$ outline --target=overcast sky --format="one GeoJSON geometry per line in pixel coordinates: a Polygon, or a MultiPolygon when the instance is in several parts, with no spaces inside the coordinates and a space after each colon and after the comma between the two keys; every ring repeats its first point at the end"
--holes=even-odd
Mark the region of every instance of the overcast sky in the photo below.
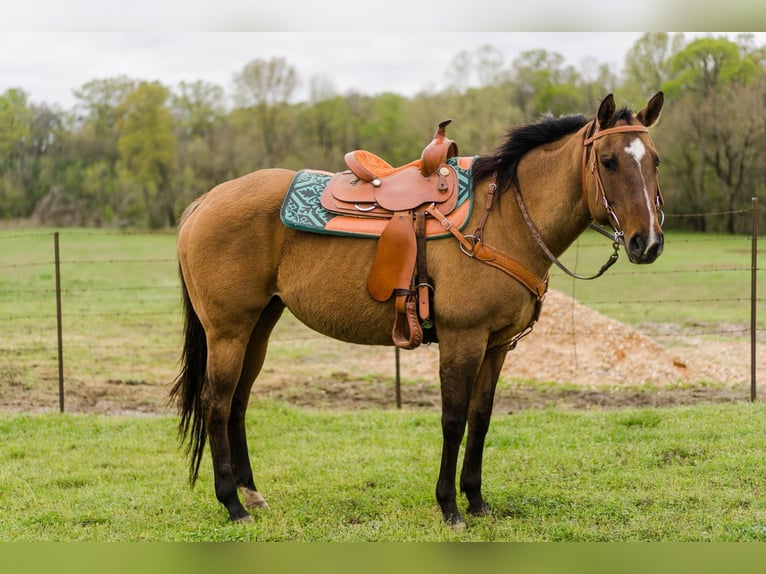
{"type": "MultiPolygon", "coordinates": [[[[608,64],[617,72],[622,69],[626,52],[640,36],[641,32],[553,32],[343,33],[273,32],[251,33],[217,32],[5,32],[0,35],[0,94],[12,86],[26,91],[33,102],[55,104],[68,109],[74,105],[73,91],[89,81],[123,75],[140,80],[159,81],[172,88],[182,81],[204,80],[218,84],[231,94],[232,75],[242,70],[246,63],[257,58],[283,57],[296,68],[302,83],[298,96],[306,97],[312,76],[325,78],[341,94],[354,90],[370,94],[392,91],[408,96],[424,90],[440,90],[447,85],[446,73],[450,62],[462,50],[473,52],[482,45],[489,44],[499,49],[509,63],[525,50],[544,49],[562,54],[568,62],[581,70],[586,59],[608,64]]],[[[759,33],[757,43],[766,45],[766,34],[759,33]]]]}

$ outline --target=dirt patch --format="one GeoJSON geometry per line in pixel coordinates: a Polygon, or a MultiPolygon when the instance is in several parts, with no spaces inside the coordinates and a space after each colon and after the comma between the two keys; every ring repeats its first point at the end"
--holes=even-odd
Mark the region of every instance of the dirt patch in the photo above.
{"type": "MultiPolygon", "coordinates": [[[[727,335],[720,325],[715,339],[698,335],[674,325],[643,325],[642,329],[655,334],[655,338],[583,306],[558,291],[548,293],[542,317],[532,333],[509,354],[496,394],[495,413],[510,413],[529,408],[561,407],[579,409],[687,405],[714,402],[746,402],[750,395],[750,346],[740,333],[727,335]]],[[[304,329],[278,329],[274,333],[264,370],[253,389],[254,397],[276,399],[304,407],[335,409],[396,408],[395,353],[391,347],[366,347],[338,342],[304,329]]],[[[139,413],[174,413],[167,405],[167,395],[175,374],[175,353],[163,371],[137,371],[128,378],[100,378],[77,373],[88,371],[70,364],[66,384],[65,407],[68,412],[139,413]]],[[[31,365],[42,384],[28,384],[24,368],[0,364],[0,409],[29,412],[58,409],[57,378],[54,368],[31,365]]],[[[439,410],[440,404],[438,381],[438,347],[434,345],[400,353],[401,403],[404,408],[439,410]]],[[[760,357],[766,356],[766,346],[761,344],[757,352],[760,357]]],[[[765,381],[764,366],[759,367],[758,380],[765,381]]]]}
{"type": "MultiPolygon", "coordinates": [[[[552,289],[546,299],[543,315],[531,335],[521,341],[516,349],[509,353],[496,394],[495,412],[509,413],[528,408],[560,407],[577,409],[688,405],[715,402],[739,402],[749,400],[750,350],[748,341],[729,336],[722,327],[716,340],[694,335],[676,326],[643,325],[648,331],[662,334],[663,345],[637,330],[586,307],[552,289]]],[[[393,408],[396,403],[395,381],[391,376],[380,375],[383,366],[393,367],[393,350],[345,347],[343,369],[324,375],[313,375],[288,382],[267,369],[255,392],[259,396],[282,400],[297,405],[321,408],[393,408]]],[[[440,397],[436,378],[438,371],[438,347],[430,346],[409,352],[401,352],[401,405],[406,408],[440,408],[440,397]]],[[[757,377],[763,381],[766,374],[762,366],[757,377]]],[[[766,349],[762,344],[757,352],[764,357],[766,349]]]]}

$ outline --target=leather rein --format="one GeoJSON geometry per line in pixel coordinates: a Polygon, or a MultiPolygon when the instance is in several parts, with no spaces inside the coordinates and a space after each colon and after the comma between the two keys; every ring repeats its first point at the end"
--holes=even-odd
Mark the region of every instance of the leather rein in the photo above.
{"type": "MultiPolygon", "coordinates": [[[[465,236],[455,228],[450,220],[442,214],[433,203],[424,210],[437,218],[442,226],[453,234],[459,242],[461,250],[469,256],[499,269],[519,281],[534,295],[541,301],[547,289],[548,277],[542,278],[538,277],[510,255],[483,243],[482,238],[483,229],[493,204],[497,189],[496,182],[492,181],[489,185],[485,211],[474,233],[465,236]]],[[[591,154],[590,169],[595,179],[597,199],[600,197],[613,222],[613,233],[594,222],[590,223],[591,228],[612,240],[614,251],[597,273],[591,276],[581,276],[569,270],[549,249],[532,221],[520,192],[518,185],[514,185],[514,194],[523,217],[535,241],[550,260],[566,274],[576,279],[591,280],[600,277],[617,261],[619,254],[619,246],[624,244],[624,235],[618,218],[606,197],[604,186],[597,165],[595,154],[591,154]]],[[[587,201],[587,165],[589,147],[598,139],[611,134],[633,132],[648,133],[648,128],[643,125],[634,124],[608,128],[586,137],[583,142],[582,167],[582,188],[583,198],[587,201]]],[[[661,215],[660,226],[665,218],[660,208],[663,203],[661,191],[657,194],[656,205],[661,215]]],[[[586,128],[586,132],[596,128],[593,119],[586,128]]]]}
{"type": "MultiPolygon", "coordinates": [[[[591,222],[589,227],[608,238],[612,240],[614,250],[608,259],[596,273],[590,276],[582,276],[571,271],[549,250],[531,219],[525,205],[518,186],[514,186],[514,194],[523,217],[534,239],[550,261],[570,277],[581,280],[593,280],[603,275],[619,259],[619,245],[625,246],[624,235],[619,219],[607,199],[604,186],[597,163],[595,154],[591,154],[590,170],[595,179],[596,199],[600,198],[612,221],[613,234],[597,223],[591,222]]],[[[637,132],[648,133],[648,128],[643,125],[624,125],[605,129],[589,136],[584,139],[581,166],[582,191],[583,197],[587,203],[587,171],[586,167],[589,147],[596,140],[608,135],[616,133],[637,132]]],[[[663,203],[661,191],[657,196],[656,202],[657,208],[661,215],[660,226],[664,221],[664,214],[660,208],[663,203]]],[[[595,128],[595,119],[589,123],[588,130],[595,128]]]]}
{"type": "MultiPolygon", "coordinates": [[[[473,234],[463,235],[439,210],[434,203],[424,209],[439,221],[443,228],[451,233],[459,242],[461,250],[468,256],[498,269],[515,279],[529,290],[536,298],[536,310],[527,327],[511,339],[508,348],[513,349],[518,341],[530,332],[539,316],[542,304],[548,285],[548,274],[543,279],[539,277],[510,255],[483,243],[482,239],[483,229],[493,204],[497,189],[496,181],[489,182],[485,210],[479,223],[473,234]]],[[[566,274],[576,279],[591,280],[601,276],[617,261],[619,254],[619,246],[624,244],[624,235],[619,220],[606,198],[604,187],[597,165],[595,154],[591,154],[590,170],[595,178],[597,198],[600,197],[613,222],[613,234],[594,222],[590,223],[591,228],[612,240],[614,251],[606,262],[597,273],[591,276],[581,276],[569,270],[549,249],[532,221],[517,185],[512,185],[519,208],[532,236],[549,259],[566,274]]],[[[582,166],[582,188],[583,196],[587,203],[586,167],[589,147],[596,140],[609,134],[631,132],[648,132],[648,128],[642,125],[625,125],[605,129],[586,137],[583,143],[582,166]]],[[[658,211],[663,202],[660,191],[656,199],[658,211]]],[[[595,129],[594,119],[588,129],[595,129]]],[[[660,225],[664,219],[663,214],[660,225]]]]}

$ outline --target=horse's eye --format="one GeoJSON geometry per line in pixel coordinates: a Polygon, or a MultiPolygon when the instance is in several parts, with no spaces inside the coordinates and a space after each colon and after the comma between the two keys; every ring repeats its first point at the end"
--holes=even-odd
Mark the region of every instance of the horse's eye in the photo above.
{"type": "Polygon", "coordinates": [[[659,157],[655,156],[655,160],[654,158],[655,164],[655,168],[659,168],[661,161],[659,157]]]}
{"type": "Polygon", "coordinates": [[[601,164],[602,164],[604,168],[610,171],[615,171],[617,168],[617,164],[615,160],[613,158],[609,157],[603,157],[601,160],[601,164]]]}

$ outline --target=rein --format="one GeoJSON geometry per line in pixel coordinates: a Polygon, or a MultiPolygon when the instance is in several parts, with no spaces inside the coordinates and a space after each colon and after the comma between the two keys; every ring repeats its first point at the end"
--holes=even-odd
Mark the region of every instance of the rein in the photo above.
{"type": "Polygon", "coordinates": [[[535,307],[534,312],[527,325],[519,332],[501,346],[509,350],[513,350],[519,341],[530,333],[540,316],[543,301],[548,288],[548,274],[543,279],[539,277],[510,255],[493,247],[484,244],[481,239],[483,230],[493,203],[497,187],[494,181],[489,184],[487,200],[483,216],[474,234],[464,235],[457,229],[449,219],[442,214],[433,203],[424,210],[437,218],[444,229],[449,230],[458,241],[462,251],[470,257],[502,271],[523,285],[535,298],[535,307]]]}
{"type": "MultiPolygon", "coordinates": [[[[554,264],[566,274],[576,279],[585,280],[593,280],[603,275],[619,259],[619,243],[616,232],[613,238],[613,252],[609,258],[595,274],[590,276],[584,276],[576,274],[570,270],[552,253],[544,242],[537,229],[530,217],[518,188],[514,186],[515,196],[522,215],[533,237],[539,246],[550,260],[554,264]]],[[[608,237],[612,238],[606,230],[602,230],[599,226],[597,230],[608,237]]]]}
{"type": "MultiPolygon", "coordinates": [[[[508,349],[513,349],[518,341],[530,332],[539,317],[543,300],[548,286],[548,274],[543,278],[538,277],[510,255],[483,243],[482,239],[483,229],[492,208],[497,189],[494,179],[488,186],[488,192],[485,210],[474,234],[463,235],[452,223],[432,202],[424,211],[435,217],[445,230],[449,231],[458,240],[461,250],[468,256],[498,269],[515,279],[527,288],[536,298],[536,310],[528,325],[507,344],[508,349]]],[[[597,198],[600,194],[603,203],[614,223],[612,233],[591,221],[591,228],[612,240],[614,251],[597,273],[591,276],[581,276],[568,269],[549,249],[532,221],[520,192],[518,185],[512,185],[520,211],[531,234],[539,246],[549,259],[566,274],[576,279],[591,280],[600,277],[619,259],[619,245],[624,245],[623,233],[619,220],[607,200],[600,174],[597,168],[595,154],[591,158],[591,171],[595,177],[597,198]]],[[[626,125],[606,129],[585,138],[583,145],[582,166],[582,181],[583,195],[587,203],[586,165],[589,146],[596,140],[609,134],[629,132],[648,132],[648,128],[642,125],[626,125]]],[[[658,209],[662,204],[662,197],[660,192],[657,199],[658,209]]],[[[589,124],[595,130],[595,119],[589,124]]]]}
{"type": "Polygon", "coordinates": [[[460,232],[447,217],[442,214],[433,203],[424,210],[437,218],[444,229],[449,231],[458,240],[461,250],[468,256],[502,271],[517,280],[523,285],[541,302],[547,290],[548,282],[548,277],[540,278],[530,271],[522,264],[510,255],[493,247],[484,244],[481,240],[482,231],[493,202],[496,186],[494,182],[490,184],[484,216],[473,235],[465,235],[460,232]]]}
{"type": "MultiPolygon", "coordinates": [[[[606,197],[604,186],[597,166],[595,154],[592,154],[590,164],[590,169],[595,178],[596,198],[600,197],[613,222],[613,233],[594,222],[590,223],[589,227],[608,238],[612,240],[614,250],[608,259],[596,273],[590,276],[582,276],[571,271],[550,251],[530,217],[520,192],[518,185],[513,186],[516,200],[523,217],[534,239],[550,261],[570,277],[581,280],[592,280],[601,276],[613,265],[617,262],[619,255],[619,246],[624,244],[624,235],[618,218],[608,201],[606,197]]],[[[596,140],[609,134],[631,132],[648,132],[648,127],[641,125],[625,125],[602,130],[590,136],[586,137],[583,143],[582,165],[582,185],[583,197],[587,204],[587,194],[586,167],[589,146],[596,140]]],[[[661,195],[658,195],[658,207],[662,204],[661,195]]],[[[590,124],[590,129],[595,127],[595,119],[590,124]]]]}

